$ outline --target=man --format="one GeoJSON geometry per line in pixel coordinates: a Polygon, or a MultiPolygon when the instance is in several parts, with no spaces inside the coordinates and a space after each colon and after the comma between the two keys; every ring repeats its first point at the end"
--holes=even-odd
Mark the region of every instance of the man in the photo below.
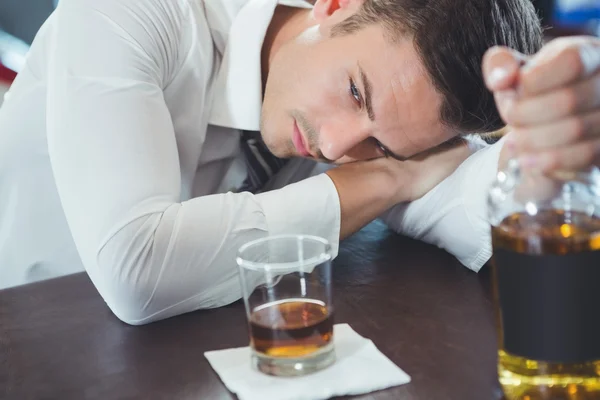
{"type": "Polygon", "coordinates": [[[103,0],[63,0],[34,40],[25,68],[17,78],[0,113],[0,279],[8,286],[85,269],[114,314],[130,324],[140,324],[201,308],[218,307],[241,297],[234,255],[240,244],[267,235],[292,232],[319,235],[331,241],[336,252],[339,241],[398,203],[385,217],[395,230],[446,248],[468,267],[477,271],[490,256],[485,213],[485,189],[497,167],[499,146],[482,149],[466,161],[449,179],[438,185],[469,153],[465,146],[441,146],[459,135],[493,131],[504,125],[483,82],[480,61],[486,49],[499,43],[531,55],[542,45],[539,25],[529,0],[439,0],[428,2],[404,0],[318,0],[312,9],[302,1],[250,0],[103,0]],[[284,165],[268,157],[250,131],[260,130],[269,149],[278,157],[301,157],[284,165]],[[346,164],[282,188],[313,173],[313,159],[346,164]],[[248,166],[240,171],[235,169],[244,158],[248,166]]]}

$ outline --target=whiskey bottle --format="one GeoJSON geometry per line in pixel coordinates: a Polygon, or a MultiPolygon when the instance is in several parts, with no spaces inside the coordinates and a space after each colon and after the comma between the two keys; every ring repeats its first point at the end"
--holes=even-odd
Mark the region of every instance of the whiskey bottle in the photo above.
{"type": "Polygon", "coordinates": [[[569,400],[600,399],[600,171],[596,168],[583,172],[546,175],[521,171],[513,159],[507,169],[499,173],[489,193],[489,215],[491,224],[493,249],[492,274],[498,337],[498,375],[506,399],[543,400],[569,400]]]}

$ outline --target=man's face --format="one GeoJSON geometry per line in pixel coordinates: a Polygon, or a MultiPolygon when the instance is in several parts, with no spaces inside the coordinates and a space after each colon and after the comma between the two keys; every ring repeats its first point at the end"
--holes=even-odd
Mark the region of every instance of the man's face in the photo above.
{"type": "MultiPolygon", "coordinates": [[[[333,15],[327,22],[309,29],[294,40],[281,47],[271,63],[266,85],[262,114],[262,132],[264,140],[274,154],[281,157],[303,156],[329,160],[339,163],[383,157],[386,149],[401,157],[410,157],[444,142],[456,135],[441,123],[439,113],[441,97],[428,77],[410,38],[393,43],[386,37],[383,26],[375,25],[366,27],[353,34],[331,37],[330,28],[336,21],[333,15]]],[[[338,10],[337,20],[346,17],[338,10]]]]}

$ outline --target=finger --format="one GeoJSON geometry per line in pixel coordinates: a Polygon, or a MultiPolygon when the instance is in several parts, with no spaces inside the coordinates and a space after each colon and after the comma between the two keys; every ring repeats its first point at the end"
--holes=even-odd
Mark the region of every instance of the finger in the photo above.
{"type": "Polygon", "coordinates": [[[540,124],[545,124],[567,118],[578,114],[587,112],[595,109],[600,108],[600,72],[586,80],[558,90],[532,97],[526,97],[518,99],[514,99],[510,105],[503,112],[506,122],[513,127],[525,127],[540,124]]]}
{"type": "Polygon", "coordinates": [[[527,57],[513,50],[506,47],[493,47],[487,51],[483,58],[482,67],[485,80],[488,89],[495,92],[512,89],[517,85],[520,67],[525,63],[527,57]]]}
{"type": "Polygon", "coordinates": [[[589,76],[597,72],[600,72],[600,40],[597,40],[595,44],[591,43],[580,47],[580,55],[583,67],[584,72],[584,76],[589,76]]]}
{"type": "Polygon", "coordinates": [[[497,108],[503,121],[507,122],[509,118],[510,114],[515,102],[518,98],[517,91],[513,89],[494,92],[494,96],[497,108]]]}
{"type": "Polygon", "coordinates": [[[523,174],[521,178],[523,183],[519,184],[515,189],[515,199],[522,204],[526,204],[530,202],[538,203],[550,200],[557,197],[560,194],[562,187],[559,182],[543,175],[537,174],[523,174]]]}
{"type": "Polygon", "coordinates": [[[527,128],[515,128],[509,137],[507,137],[507,145],[516,149],[517,152],[532,152],[551,149],[551,148],[575,144],[575,143],[600,137],[600,110],[595,110],[590,113],[570,118],[553,123],[527,128]]]}
{"type": "Polygon", "coordinates": [[[503,150],[506,154],[507,160],[515,158],[517,158],[517,148],[514,130],[511,128],[509,132],[503,137],[505,137],[505,141],[503,146],[503,150]]]}
{"type": "Polygon", "coordinates": [[[549,150],[533,154],[526,154],[519,157],[519,162],[522,167],[526,169],[535,169],[544,172],[548,172],[558,170],[566,170],[571,171],[580,169],[599,164],[600,144],[600,139],[595,139],[586,141],[557,149],[549,150]]]}
{"type": "Polygon", "coordinates": [[[581,80],[599,71],[600,67],[600,40],[592,38],[577,37],[575,38],[563,38],[552,41],[536,54],[523,68],[520,75],[520,93],[526,96],[536,95],[560,88],[581,80]]]}

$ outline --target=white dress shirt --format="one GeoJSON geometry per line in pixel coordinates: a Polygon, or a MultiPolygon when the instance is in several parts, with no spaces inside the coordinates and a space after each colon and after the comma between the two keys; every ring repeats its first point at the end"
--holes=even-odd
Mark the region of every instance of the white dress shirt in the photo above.
{"type": "Polygon", "coordinates": [[[0,106],[2,105],[4,98],[5,93],[7,92],[9,87],[8,83],[7,83],[0,81],[0,106]]]}
{"type": "MultiPolygon", "coordinates": [[[[327,237],[337,255],[340,226],[340,205],[335,187],[326,174],[318,174],[303,160],[293,160],[277,177],[274,190],[257,195],[231,192],[245,176],[239,148],[240,130],[259,130],[261,99],[260,48],[277,3],[309,8],[308,4],[298,0],[61,0],[57,9],[45,23],[33,43],[25,64],[0,110],[0,288],[85,270],[112,311],[127,323],[140,324],[202,308],[218,307],[234,301],[241,296],[234,255],[241,244],[257,238],[282,233],[301,233],[327,237]]],[[[499,146],[491,146],[476,153],[453,175],[421,200],[392,209],[384,218],[394,229],[447,249],[468,267],[477,271],[490,256],[489,229],[485,216],[485,189],[495,174],[499,146]]]]}

